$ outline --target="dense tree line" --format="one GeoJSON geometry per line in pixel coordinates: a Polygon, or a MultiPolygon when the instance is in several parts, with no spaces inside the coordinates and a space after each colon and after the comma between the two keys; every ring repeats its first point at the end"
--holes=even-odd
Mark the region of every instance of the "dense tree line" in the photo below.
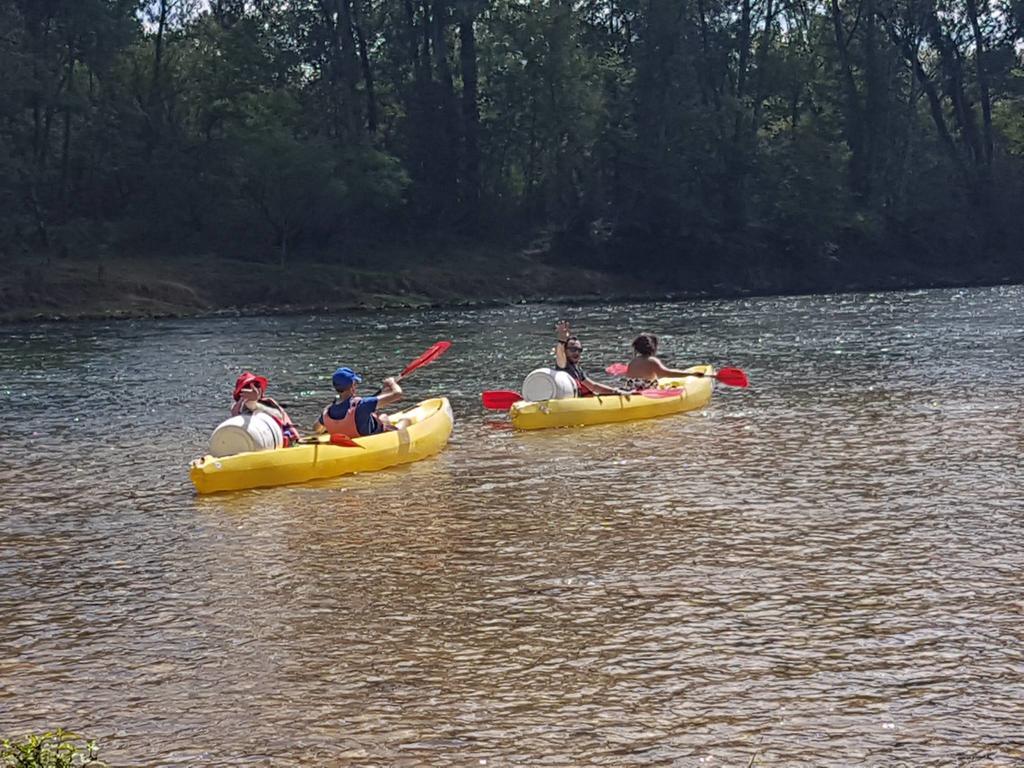
{"type": "Polygon", "coordinates": [[[77,258],[123,249],[158,255],[179,252],[256,256],[285,263],[300,257],[346,259],[379,245],[510,240],[545,233],[557,258],[604,268],[648,266],[653,274],[710,279],[732,270],[755,284],[761,276],[853,265],[859,270],[896,252],[945,261],[1012,253],[1019,240],[1017,221],[1024,208],[1024,0],[270,0],[0,0],[0,246],[7,258],[31,254],[77,258]]]}

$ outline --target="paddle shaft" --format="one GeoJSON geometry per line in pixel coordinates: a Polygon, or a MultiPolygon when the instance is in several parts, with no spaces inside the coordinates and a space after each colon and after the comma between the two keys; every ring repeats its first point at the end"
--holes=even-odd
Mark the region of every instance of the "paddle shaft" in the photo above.
{"type": "MultiPolygon", "coordinates": [[[[438,341],[430,347],[418,357],[407,365],[399,375],[395,379],[396,383],[400,381],[417,369],[432,362],[444,354],[451,345],[450,341],[438,341]]],[[[372,395],[375,397],[381,394],[383,387],[381,387],[372,395]]]]}
{"type": "MultiPolygon", "coordinates": [[[[373,394],[374,398],[378,396],[383,392],[383,386],[379,387],[373,394]]],[[[399,375],[398,377],[395,377],[396,384],[402,380],[403,376],[399,375]]]]}
{"type": "Polygon", "coordinates": [[[345,435],[337,434],[331,434],[327,435],[328,439],[326,442],[320,438],[325,436],[322,434],[299,439],[297,444],[307,444],[322,445],[327,443],[338,446],[348,447],[365,448],[365,446],[355,442],[353,439],[345,435]]]}
{"type": "MultiPolygon", "coordinates": [[[[667,378],[694,376],[702,378],[712,378],[727,386],[744,388],[748,386],[749,381],[745,372],[738,368],[732,367],[727,367],[710,374],[703,371],[687,371],[672,375],[667,378]]],[[[620,376],[624,375],[628,369],[626,365],[621,363],[613,363],[606,368],[606,372],[611,375],[620,376]]]]}

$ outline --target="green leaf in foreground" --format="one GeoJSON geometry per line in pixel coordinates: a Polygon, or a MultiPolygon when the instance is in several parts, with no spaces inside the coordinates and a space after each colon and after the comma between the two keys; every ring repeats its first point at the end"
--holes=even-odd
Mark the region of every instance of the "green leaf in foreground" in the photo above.
{"type": "Polygon", "coordinates": [[[59,729],[38,735],[28,734],[23,740],[7,739],[0,740],[0,768],[78,768],[82,766],[91,766],[95,768],[104,768],[105,764],[98,760],[98,749],[95,740],[84,740],[74,733],[59,729]]]}

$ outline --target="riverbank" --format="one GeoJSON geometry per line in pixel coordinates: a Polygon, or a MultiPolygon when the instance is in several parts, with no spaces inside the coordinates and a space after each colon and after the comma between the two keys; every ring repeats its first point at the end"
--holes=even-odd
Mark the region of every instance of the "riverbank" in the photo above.
{"type": "Polygon", "coordinates": [[[209,257],[156,258],[126,257],[95,259],[22,258],[0,263],[0,322],[183,317],[328,312],[398,308],[471,307],[568,299],[585,303],[593,301],[696,298],[988,285],[1021,281],[1014,264],[973,262],[969,268],[921,268],[910,262],[888,264],[889,269],[872,272],[816,267],[790,275],[774,275],[749,264],[702,275],[666,276],[648,280],[645,275],[588,269],[552,262],[542,250],[497,251],[477,248],[469,250],[392,252],[379,258],[360,261],[298,261],[284,265],[209,257]]]}
{"type": "Polygon", "coordinates": [[[409,254],[393,254],[377,263],[354,266],[348,263],[298,262],[284,265],[213,258],[68,260],[55,258],[48,264],[42,259],[0,263],[0,321],[67,320],[250,314],[267,314],[451,306],[470,306],[537,301],[559,296],[593,297],[651,294],[640,281],[592,270],[550,265],[526,253],[497,254],[478,252],[419,258],[427,265],[416,264],[409,254]]]}

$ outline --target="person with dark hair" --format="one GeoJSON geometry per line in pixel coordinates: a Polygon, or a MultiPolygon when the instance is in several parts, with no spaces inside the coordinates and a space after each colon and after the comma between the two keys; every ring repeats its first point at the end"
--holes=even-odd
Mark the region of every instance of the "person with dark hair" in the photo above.
{"type": "Polygon", "coordinates": [[[576,381],[581,395],[592,394],[603,395],[628,394],[628,392],[596,382],[589,377],[580,365],[583,350],[583,346],[578,336],[572,334],[568,321],[560,321],[555,325],[556,341],[555,353],[557,370],[566,372],[576,381]]]}
{"type": "Polygon", "coordinates": [[[624,380],[624,387],[632,391],[655,388],[658,386],[658,379],[666,377],[678,377],[686,375],[685,371],[667,368],[656,355],[658,346],[658,337],[650,333],[641,333],[633,340],[632,345],[634,356],[628,365],[624,380]]]}

